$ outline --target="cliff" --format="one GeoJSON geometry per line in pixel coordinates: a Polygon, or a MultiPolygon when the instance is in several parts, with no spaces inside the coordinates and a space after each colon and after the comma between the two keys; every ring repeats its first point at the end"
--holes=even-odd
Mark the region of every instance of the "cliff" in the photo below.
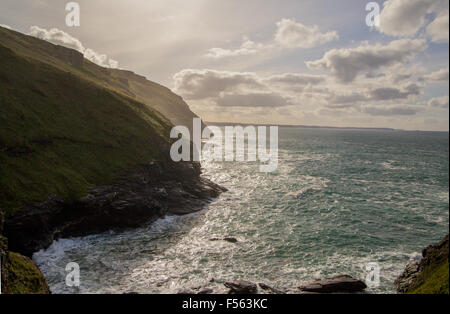
{"type": "Polygon", "coordinates": [[[403,273],[399,276],[395,282],[398,293],[419,294],[449,294],[449,266],[448,262],[449,254],[449,237],[448,235],[441,241],[434,245],[430,245],[422,251],[422,258],[420,262],[412,262],[407,265],[403,273]]]}
{"type": "MultiPolygon", "coordinates": [[[[29,281],[20,279],[26,275],[35,284],[42,275],[29,258],[33,252],[48,247],[56,238],[87,235],[113,229],[136,227],[168,214],[185,214],[202,209],[207,202],[218,195],[224,189],[200,177],[200,165],[196,163],[175,163],[171,161],[169,152],[172,141],[169,136],[173,123],[192,123],[193,114],[181,98],[166,88],[128,71],[102,68],[85,59],[78,52],[0,27],[0,205],[6,216],[3,234],[8,240],[2,237],[2,259],[5,259],[6,274],[23,274],[2,277],[2,283],[23,289],[8,288],[12,293],[27,292],[29,281]]],[[[44,288],[35,288],[33,292],[45,292],[44,288]]]]}

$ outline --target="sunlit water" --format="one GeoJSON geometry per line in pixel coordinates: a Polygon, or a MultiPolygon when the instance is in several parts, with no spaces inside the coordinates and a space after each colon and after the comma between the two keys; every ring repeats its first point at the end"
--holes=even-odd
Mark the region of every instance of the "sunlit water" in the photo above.
{"type": "Polygon", "coordinates": [[[47,278],[53,293],[120,293],[132,291],[142,293],[172,293],[195,287],[212,287],[216,290],[220,285],[209,280],[242,279],[265,283],[292,291],[301,282],[336,274],[348,274],[363,279],[366,275],[366,263],[375,262],[381,266],[381,282],[379,288],[368,288],[369,292],[379,293],[394,292],[393,280],[400,274],[408,260],[420,254],[422,248],[441,239],[448,232],[449,220],[448,210],[449,202],[448,133],[441,133],[279,128],[279,168],[272,174],[259,173],[257,163],[221,163],[207,162],[203,164],[204,176],[230,189],[201,212],[181,217],[167,217],[145,228],[56,241],[48,250],[37,252],[33,257],[47,278]],[[81,269],[81,285],[79,289],[67,287],[65,265],[70,262],[77,262],[81,269]],[[236,244],[209,239],[233,236],[240,241],[236,244]]]}

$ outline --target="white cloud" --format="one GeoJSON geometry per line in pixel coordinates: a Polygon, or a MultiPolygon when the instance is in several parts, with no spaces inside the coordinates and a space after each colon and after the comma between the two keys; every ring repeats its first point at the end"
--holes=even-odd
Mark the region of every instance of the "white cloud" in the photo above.
{"type": "Polygon", "coordinates": [[[449,68],[443,68],[443,69],[436,71],[424,76],[424,79],[429,81],[433,81],[437,82],[442,81],[448,81],[449,79],[449,68]]]}
{"type": "Polygon", "coordinates": [[[429,100],[427,104],[430,106],[434,107],[445,108],[449,109],[449,96],[447,95],[448,96],[436,97],[435,97],[429,100]]]}
{"type": "Polygon", "coordinates": [[[266,43],[257,43],[244,36],[244,41],[238,49],[210,48],[205,56],[211,58],[217,59],[229,57],[233,57],[254,55],[276,50],[282,48],[300,48],[305,49],[312,48],[339,38],[337,31],[330,31],[325,33],[321,33],[317,25],[313,25],[309,26],[302,24],[290,19],[283,19],[276,23],[277,29],[274,38],[274,42],[266,43]]]}
{"type": "Polygon", "coordinates": [[[81,53],[84,53],[85,49],[82,44],[79,40],[66,33],[65,32],[55,28],[49,30],[43,29],[37,26],[31,26],[29,35],[44,40],[48,41],[52,43],[76,50],[81,53]]]}
{"type": "Polygon", "coordinates": [[[283,19],[277,23],[277,31],[275,37],[276,42],[280,43],[284,46],[291,48],[312,48],[319,45],[338,39],[338,33],[335,31],[330,31],[325,33],[321,33],[317,25],[307,26],[290,19],[283,19]]]}
{"type": "Polygon", "coordinates": [[[267,78],[266,81],[271,84],[277,84],[284,85],[282,84],[295,85],[309,85],[307,84],[315,85],[321,83],[325,81],[325,77],[324,76],[293,73],[284,73],[282,74],[273,75],[267,78]]]}
{"type": "Polygon", "coordinates": [[[424,51],[427,47],[426,41],[422,39],[408,40],[410,39],[403,39],[393,41],[386,45],[377,44],[373,45],[364,44],[356,48],[340,49],[333,49],[327,52],[321,59],[315,61],[305,62],[310,69],[325,70],[329,70],[337,78],[341,81],[347,83],[353,81],[360,73],[373,73],[385,67],[410,61],[418,52],[424,51]]]}
{"type": "Polygon", "coordinates": [[[216,100],[216,105],[224,107],[280,107],[290,105],[289,101],[285,98],[278,94],[268,92],[270,93],[262,93],[236,94],[227,94],[223,95],[216,100]]]}
{"type": "Polygon", "coordinates": [[[222,99],[217,104],[230,106],[231,101],[241,101],[246,107],[255,106],[268,106],[270,102],[275,106],[287,105],[287,101],[281,101],[281,97],[285,100],[290,98],[294,94],[299,94],[306,87],[320,84],[326,81],[323,76],[295,73],[287,73],[264,76],[249,72],[240,72],[220,71],[205,69],[201,70],[193,69],[186,69],[179,72],[174,75],[174,91],[189,100],[222,99]],[[267,96],[268,102],[261,99],[267,96]],[[231,95],[237,95],[234,99],[231,95]],[[249,99],[253,100],[250,105],[249,99]],[[261,105],[252,105],[257,103],[261,105]]]}
{"type": "Polygon", "coordinates": [[[218,97],[221,93],[228,92],[242,93],[248,91],[262,90],[264,88],[256,74],[247,72],[239,72],[219,71],[206,69],[202,70],[190,69],[186,69],[174,74],[174,80],[175,92],[179,93],[188,99],[203,99],[213,97],[218,97]]]}
{"type": "Polygon", "coordinates": [[[84,55],[85,58],[98,65],[103,67],[110,68],[118,68],[118,62],[114,60],[109,58],[105,54],[100,54],[91,49],[86,48],[82,45],[81,41],[65,32],[55,28],[48,30],[41,28],[37,26],[31,26],[29,35],[33,36],[40,39],[48,41],[54,44],[59,45],[76,50],[84,55]]]}
{"type": "Polygon", "coordinates": [[[245,56],[257,54],[263,50],[270,47],[263,44],[253,42],[247,38],[245,38],[240,48],[234,50],[219,48],[210,48],[205,56],[211,58],[218,59],[228,57],[245,56]]]}
{"type": "Polygon", "coordinates": [[[379,30],[387,35],[398,36],[411,36],[417,33],[427,22],[426,15],[432,13],[438,13],[447,6],[448,9],[448,0],[389,0],[385,2],[380,15],[380,23],[379,30]]]}
{"type": "Polygon", "coordinates": [[[321,76],[297,73],[288,73],[269,75],[264,76],[249,72],[240,72],[220,71],[205,69],[201,70],[191,69],[187,69],[181,71],[174,75],[174,91],[180,94],[192,103],[205,106],[217,105],[219,110],[223,110],[223,107],[274,108],[292,105],[296,102],[295,98],[301,97],[302,93],[305,89],[325,82],[325,78],[321,76]]]}
{"type": "Polygon", "coordinates": [[[449,41],[449,10],[447,9],[446,11],[437,17],[436,18],[433,22],[428,25],[426,30],[427,32],[431,37],[433,42],[442,43],[448,43],[449,41]]]}

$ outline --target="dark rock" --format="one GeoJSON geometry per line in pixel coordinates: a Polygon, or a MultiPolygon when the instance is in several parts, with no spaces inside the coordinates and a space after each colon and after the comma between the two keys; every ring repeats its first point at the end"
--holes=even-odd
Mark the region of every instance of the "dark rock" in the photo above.
{"type": "Polygon", "coordinates": [[[196,292],[191,290],[185,289],[178,291],[177,294],[185,295],[189,295],[196,294],[196,292]]]}
{"type": "Polygon", "coordinates": [[[219,241],[221,240],[232,243],[236,243],[239,241],[235,238],[231,237],[226,237],[224,238],[211,238],[208,240],[213,241],[219,241]]]}
{"type": "Polygon", "coordinates": [[[213,289],[209,288],[206,288],[201,290],[196,294],[212,294],[214,292],[213,289]]]}
{"type": "Polygon", "coordinates": [[[272,287],[263,283],[258,283],[259,287],[263,290],[265,294],[285,294],[287,293],[283,291],[272,287]]]}
{"type": "Polygon", "coordinates": [[[222,240],[232,243],[236,243],[239,241],[235,238],[231,237],[226,237],[222,240]]]}
{"type": "Polygon", "coordinates": [[[132,292],[125,292],[122,294],[127,295],[137,295],[140,293],[134,292],[130,291],[132,292]]]}
{"type": "Polygon", "coordinates": [[[226,282],[224,283],[225,287],[226,287],[230,289],[229,294],[256,294],[257,292],[257,285],[251,282],[240,280],[238,281],[232,281],[226,282]]]}
{"type": "Polygon", "coordinates": [[[0,209],[0,276],[2,293],[9,294],[50,294],[51,292],[45,278],[35,263],[29,258],[17,253],[9,251],[7,238],[2,235],[4,216],[3,212],[0,209]]]}
{"type": "Polygon", "coordinates": [[[47,200],[41,203],[30,206],[26,206],[8,218],[5,223],[4,232],[9,241],[10,249],[30,257],[36,251],[47,248],[53,241],[61,237],[83,236],[107,231],[138,227],[169,214],[183,215],[202,210],[206,204],[226,190],[210,181],[200,177],[200,167],[198,163],[153,162],[146,165],[142,165],[130,171],[117,174],[115,181],[111,185],[94,187],[89,190],[87,195],[77,201],[67,201],[57,196],[49,196],[47,200]]]}
{"type": "Polygon", "coordinates": [[[363,291],[367,287],[365,283],[359,280],[347,275],[340,275],[333,277],[314,281],[298,287],[298,290],[302,292],[328,293],[339,293],[347,292],[345,293],[359,292],[363,291]]]}

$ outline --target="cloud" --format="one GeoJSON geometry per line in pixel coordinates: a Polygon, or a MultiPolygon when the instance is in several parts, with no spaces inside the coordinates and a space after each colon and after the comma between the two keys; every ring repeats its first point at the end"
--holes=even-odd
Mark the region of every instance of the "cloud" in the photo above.
{"type": "Polygon", "coordinates": [[[312,85],[316,85],[325,81],[325,77],[317,75],[311,75],[292,73],[282,73],[284,74],[273,75],[264,80],[268,83],[273,84],[277,84],[300,85],[306,85],[310,84],[312,85]]]}
{"type": "Polygon", "coordinates": [[[412,83],[402,88],[386,87],[382,87],[371,89],[367,89],[359,92],[355,92],[344,94],[338,94],[330,90],[330,94],[327,98],[328,103],[326,107],[337,108],[345,108],[352,107],[352,103],[353,104],[371,101],[371,102],[390,101],[402,99],[407,99],[411,96],[417,96],[422,94],[422,87],[414,83],[412,83]]]}
{"type": "Polygon", "coordinates": [[[435,97],[429,100],[427,104],[430,106],[434,107],[443,108],[449,108],[449,96],[447,95],[448,96],[436,97],[435,97]]]}
{"type": "Polygon", "coordinates": [[[274,41],[266,44],[255,42],[245,37],[243,42],[239,48],[235,49],[213,48],[209,49],[205,56],[210,58],[217,59],[232,57],[256,55],[265,52],[274,51],[281,48],[287,48],[291,49],[296,48],[300,48],[305,49],[312,48],[339,38],[337,31],[330,31],[325,33],[321,33],[317,25],[313,25],[309,26],[302,24],[290,19],[283,19],[276,23],[277,29],[274,37],[274,41]]]}
{"type": "Polygon", "coordinates": [[[448,81],[449,79],[449,68],[444,68],[442,69],[424,76],[424,79],[428,81],[432,81],[436,82],[443,81],[448,81]]]}
{"type": "Polygon", "coordinates": [[[372,116],[409,116],[414,115],[418,112],[417,108],[409,106],[396,106],[386,107],[388,106],[382,107],[369,106],[367,107],[362,108],[362,112],[368,114],[372,116]]]}
{"type": "Polygon", "coordinates": [[[325,33],[321,33],[317,25],[307,26],[290,19],[283,19],[277,23],[277,31],[275,35],[275,41],[279,43],[284,46],[291,48],[312,48],[319,45],[335,40],[339,38],[337,31],[330,31],[325,33]]]}
{"type": "Polygon", "coordinates": [[[72,49],[76,50],[84,55],[85,58],[94,63],[100,66],[108,68],[118,68],[118,62],[114,60],[109,58],[105,54],[100,54],[91,49],[86,48],[82,45],[81,41],[65,32],[55,28],[48,30],[41,28],[37,26],[30,27],[30,31],[29,35],[33,36],[40,39],[48,41],[54,44],[63,46],[72,49]]]}
{"type": "Polygon", "coordinates": [[[377,44],[373,45],[364,44],[356,48],[338,49],[333,49],[327,52],[321,59],[315,61],[305,62],[310,69],[325,70],[329,70],[339,80],[346,83],[352,82],[360,73],[372,73],[384,67],[406,62],[410,60],[419,52],[424,51],[427,47],[426,41],[422,39],[417,39],[413,40],[407,39],[403,39],[393,41],[386,45],[377,44]]]}
{"type": "Polygon", "coordinates": [[[449,10],[447,9],[444,13],[438,16],[433,22],[428,25],[426,30],[428,35],[431,36],[432,41],[434,42],[441,43],[448,43],[449,41],[449,10]]]}
{"type": "Polygon", "coordinates": [[[221,106],[231,106],[232,103],[243,103],[243,106],[249,107],[254,106],[267,106],[271,104],[274,106],[284,106],[288,104],[287,99],[291,98],[291,94],[300,94],[304,88],[314,86],[325,82],[325,77],[317,75],[313,75],[297,73],[287,73],[264,76],[249,72],[239,72],[221,71],[206,69],[186,69],[179,72],[174,75],[174,91],[189,100],[204,100],[209,99],[221,106]],[[262,100],[265,96],[268,100],[262,100]]]}
{"type": "Polygon", "coordinates": [[[217,59],[229,57],[244,56],[253,55],[259,53],[264,49],[269,48],[269,47],[263,44],[253,42],[247,38],[245,38],[240,48],[235,50],[232,50],[220,48],[210,48],[205,56],[211,58],[217,59]]]}
{"type": "Polygon", "coordinates": [[[213,97],[217,97],[224,92],[242,92],[250,90],[259,90],[264,88],[255,73],[239,72],[219,71],[206,69],[202,70],[190,69],[185,69],[175,74],[173,78],[174,78],[175,91],[181,94],[188,99],[203,99],[213,97]]]}
{"type": "Polygon", "coordinates": [[[80,53],[84,53],[85,49],[82,44],[79,40],[66,33],[65,32],[55,28],[48,30],[40,28],[37,26],[31,26],[29,35],[44,40],[48,41],[54,44],[60,45],[79,51],[80,53]]]}
{"type": "Polygon", "coordinates": [[[285,98],[275,93],[252,93],[243,95],[235,94],[226,94],[222,96],[216,100],[216,105],[224,107],[280,107],[290,105],[290,102],[285,98]]]}
{"type": "Polygon", "coordinates": [[[359,102],[366,101],[370,98],[366,95],[361,93],[352,92],[354,93],[344,94],[333,94],[329,96],[328,95],[327,101],[328,99],[328,105],[326,106],[330,107],[337,108],[337,107],[344,108],[350,107],[350,103],[351,104],[359,102]],[[341,106],[336,106],[336,105],[340,105],[341,106]]]}
{"type": "Polygon", "coordinates": [[[414,83],[409,85],[403,90],[397,88],[387,87],[379,88],[375,89],[370,92],[370,99],[379,101],[382,100],[388,100],[405,99],[412,95],[420,95],[422,89],[416,84],[414,83]]]}
{"type": "Polygon", "coordinates": [[[380,14],[380,21],[379,30],[383,33],[394,36],[411,36],[417,33],[427,22],[427,14],[434,13],[439,13],[443,8],[448,7],[448,0],[389,0],[384,3],[384,7],[380,14]]]}

